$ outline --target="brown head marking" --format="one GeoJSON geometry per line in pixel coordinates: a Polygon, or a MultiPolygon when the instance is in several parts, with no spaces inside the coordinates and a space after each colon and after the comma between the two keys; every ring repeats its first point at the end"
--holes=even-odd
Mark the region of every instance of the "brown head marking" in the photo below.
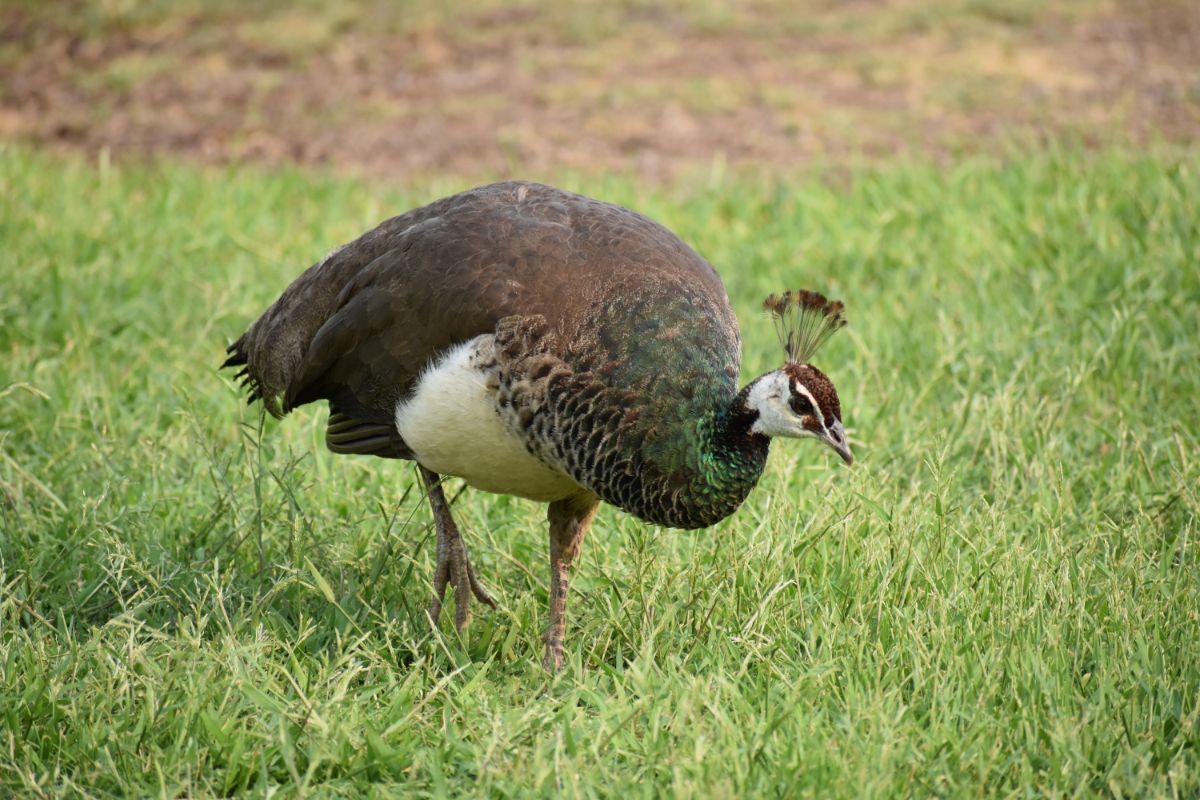
{"type": "Polygon", "coordinates": [[[796,393],[796,384],[806,389],[818,406],[818,421],[823,421],[826,426],[833,424],[834,420],[841,420],[840,402],[836,389],[828,377],[817,368],[809,364],[787,363],[782,370],[787,376],[791,385],[792,392],[796,393]]]}

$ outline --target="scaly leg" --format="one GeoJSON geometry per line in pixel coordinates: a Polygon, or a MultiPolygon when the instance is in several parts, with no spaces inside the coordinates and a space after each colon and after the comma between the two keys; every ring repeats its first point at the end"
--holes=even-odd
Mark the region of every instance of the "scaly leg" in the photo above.
{"type": "Polygon", "coordinates": [[[599,504],[598,497],[586,494],[550,503],[548,511],[551,570],[549,626],[546,635],[546,647],[544,666],[548,671],[556,672],[561,669],[564,660],[563,641],[570,566],[581,548],[585,533],[596,513],[599,504]]]}
{"type": "Polygon", "coordinates": [[[419,465],[419,469],[428,495],[437,531],[437,562],[434,580],[434,595],[428,613],[435,626],[440,615],[447,583],[454,587],[456,604],[455,621],[456,630],[461,635],[470,618],[470,607],[472,596],[495,610],[497,604],[476,578],[469,560],[465,544],[454,522],[442,488],[439,475],[419,465]]]}

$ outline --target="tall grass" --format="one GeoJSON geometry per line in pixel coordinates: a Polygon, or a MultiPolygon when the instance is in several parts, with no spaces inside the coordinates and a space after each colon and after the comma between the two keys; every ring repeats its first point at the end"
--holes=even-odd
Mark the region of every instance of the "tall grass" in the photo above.
{"type": "Polygon", "coordinates": [[[747,376],[781,359],[758,300],[785,285],[819,288],[845,298],[852,325],[817,360],[838,384],[859,462],[851,470],[811,443],[777,442],[761,485],[734,518],[692,535],[654,528],[606,507],[588,539],[570,600],[567,669],[553,678],[539,667],[546,602],[546,529],[540,505],[468,491],[455,503],[477,566],[501,599],[500,611],[479,613],[464,643],[423,620],[433,557],[427,513],[409,465],[329,455],[321,444],[324,411],[309,407],[280,424],[245,406],[217,367],[223,347],[306,265],[378,220],[460,186],[380,187],[298,174],[117,167],[4,150],[0,152],[0,743],[0,794],[93,796],[364,793],[610,796],[1195,795],[1200,791],[1200,583],[1198,569],[1200,362],[1200,162],[1194,154],[1040,152],[940,168],[916,164],[778,181],[696,180],[651,190],[621,178],[572,180],[570,187],[638,208],[669,224],[718,266],[742,322],[747,376]]]}

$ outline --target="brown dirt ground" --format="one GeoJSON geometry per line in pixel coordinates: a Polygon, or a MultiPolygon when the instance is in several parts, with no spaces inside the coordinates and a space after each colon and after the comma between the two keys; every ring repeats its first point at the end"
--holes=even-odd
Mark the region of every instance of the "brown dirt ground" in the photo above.
{"type": "Polygon", "coordinates": [[[185,0],[143,4],[121,2],[31,4],[0,0],[0,139],[27,141],[43,148],[136,157],[172,155],[214,163],[237,161],[318,165],[390,179],[425,174],[500,175],[619,169],[657,180],[691,166],[795,168],[811,163],[912,153],[938,155],[1002,146],[1016,139],[1059,137],[1091,144],[1115,141],[1195,141],[1200,130],[1200,8],[1194,1],[1120,2],[1010,0],[798,2],[584,4],[567,11],[544,0],[505,5],[417,2],[400,11],[372,0],[340,5],[208,4],[185,0]]]}

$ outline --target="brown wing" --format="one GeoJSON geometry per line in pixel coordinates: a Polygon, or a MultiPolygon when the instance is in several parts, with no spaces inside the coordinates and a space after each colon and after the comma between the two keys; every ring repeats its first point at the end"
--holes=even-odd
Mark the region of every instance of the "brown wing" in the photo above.
{"type": "Polygon", "coordinates": [[[613,304],[613,289],[679,279],[682,270],[698,291],[708,294],[736,340],[736,328],[721,282],[709,265],[669,231],[634,212],[536,184],[500,183],[465,192],[387,221],[301,275],[231,349],[229,364],[245,364],[250,383],[277,413],[320,399],[328,399],[345,417],[366,423],[391,424],[396,404],[410,393],[421,371],[452,345],[495,330],[500,319],[512,315],[542,314],[565,343],[577,339],[590,309],[613,304]]]}

